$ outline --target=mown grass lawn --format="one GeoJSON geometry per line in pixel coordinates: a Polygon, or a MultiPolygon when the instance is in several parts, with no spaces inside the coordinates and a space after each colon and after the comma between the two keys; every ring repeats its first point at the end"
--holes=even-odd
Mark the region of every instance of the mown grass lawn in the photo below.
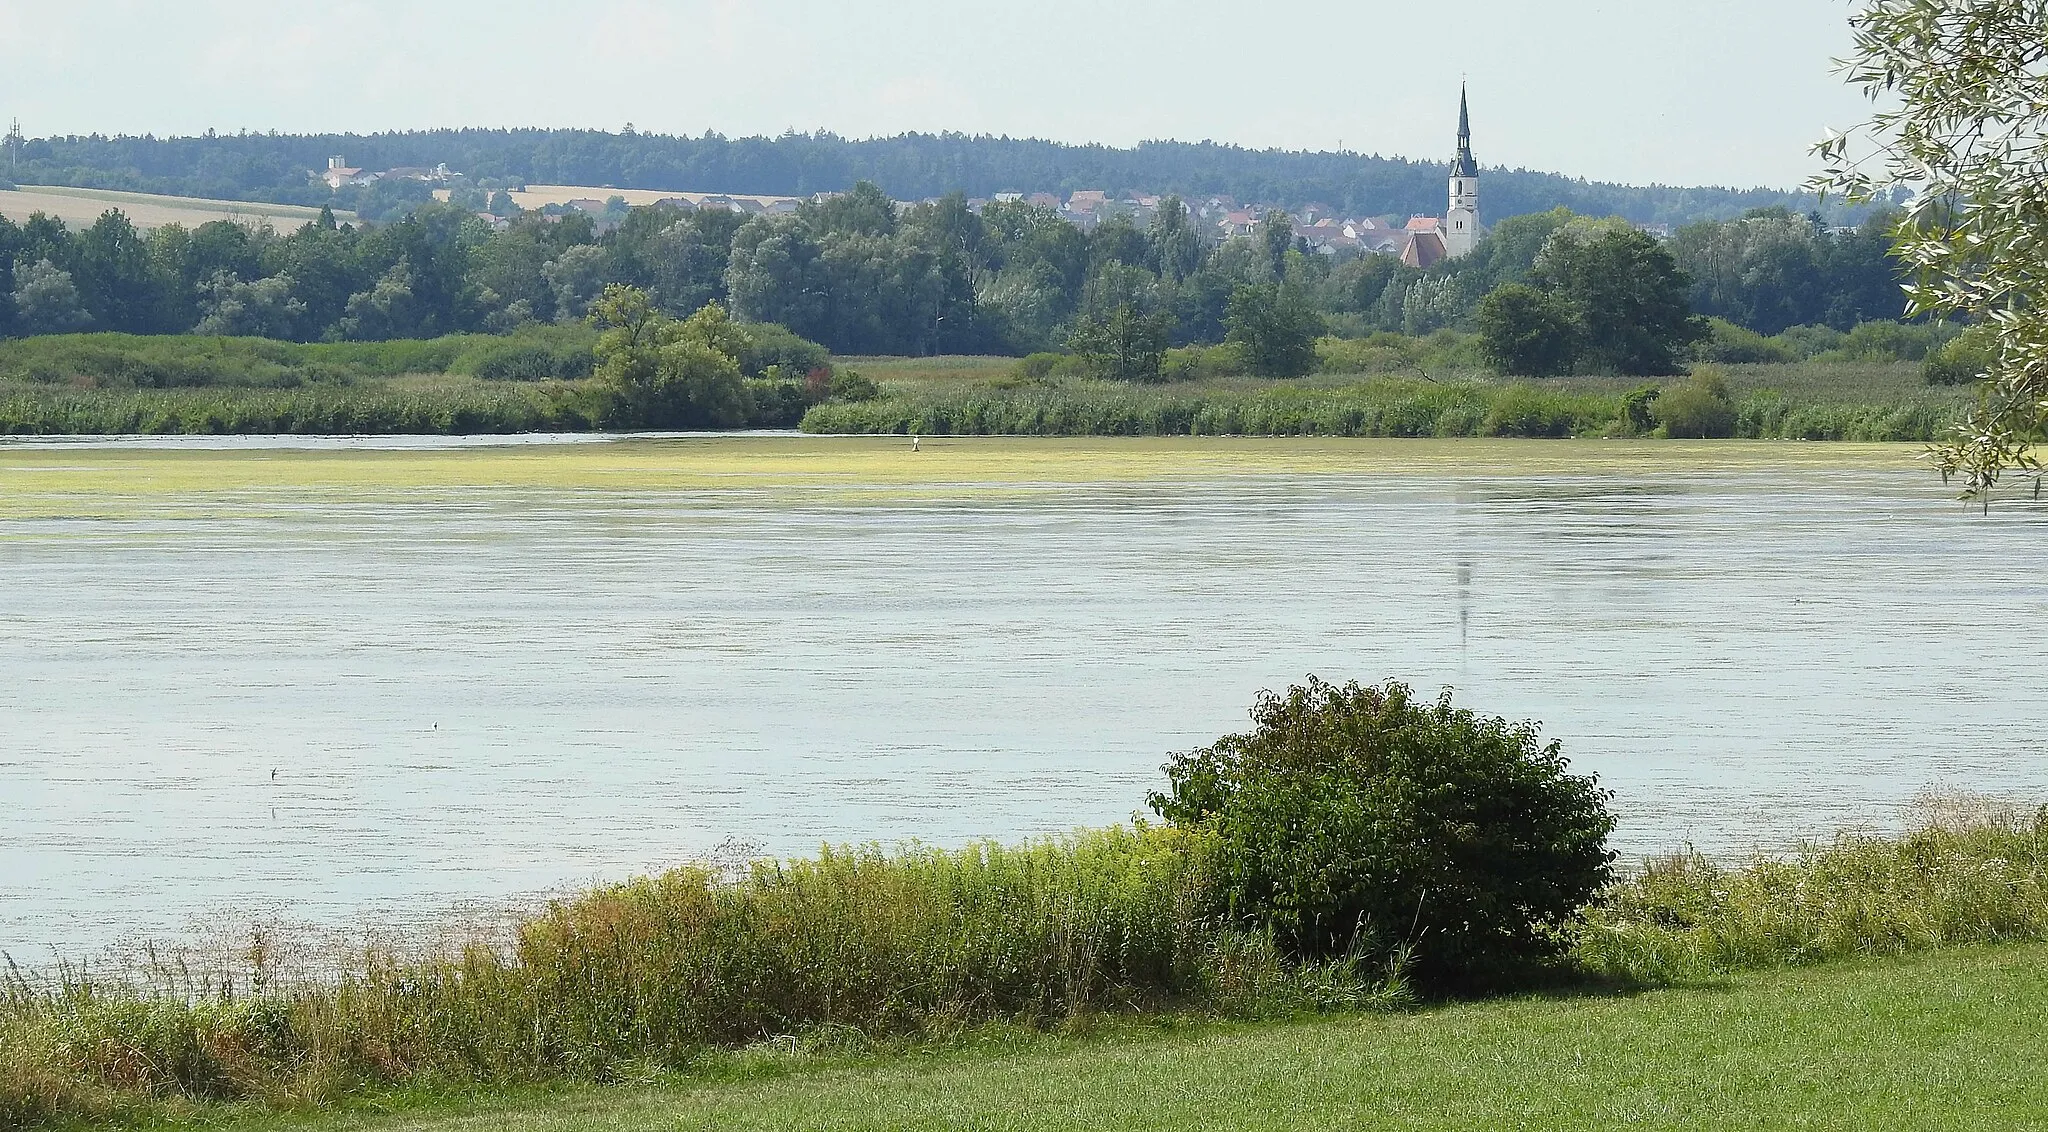
{"type": "Polygon", "coordinates": [[[659,1087],[589,1089],[451,1107],[447,1102],[377,1114],[260,1119],[231,1126],[240,1132],[433,1128],[442,1132],[558,1132],[625,1129],[1680,1129],[2019,1129],[2048,1127],[2048,946],[1961,949],[1899,961],[1853,963],[1741,975],[1724,983],[1624,996],[1521,1000],[1463,1005],[1396,1016],[1347,1016],[1265,1025],[1115,1028],[1103,1034],[896,1056],[834,1066],[798,1063],[759,1076],[659,1087]]]}

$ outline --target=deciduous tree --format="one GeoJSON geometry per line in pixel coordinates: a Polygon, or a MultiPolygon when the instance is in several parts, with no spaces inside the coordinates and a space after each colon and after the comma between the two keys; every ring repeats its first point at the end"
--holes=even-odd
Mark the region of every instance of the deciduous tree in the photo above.
{"type": "Polygon", "coordinates": [[[1984,318],[1997,327],[1998,349],[1988,373],[1983,399],[1935,450],[1943,477],[1960,478],[1967,497],[1982,497],[2008,472],[2040,479],[2043,469],[2034,451],[2048,425],[2048,5],[2036,0],[1867,0],[1851,21],[1855,47],[1846,65],[1849,81],[1886,105],[1860,134],[1875,145],[1879,162],[1868,161],[1851,135],[1832,135],[1815,148],[1827,167],[1815,184],[1859,200],[1884,199],[1895,187],[1910,186],[1918,192],[1892,230],[1895,252],[1913,274],[1905,290],[1908,310],[1919,315],[1984,318]]]}

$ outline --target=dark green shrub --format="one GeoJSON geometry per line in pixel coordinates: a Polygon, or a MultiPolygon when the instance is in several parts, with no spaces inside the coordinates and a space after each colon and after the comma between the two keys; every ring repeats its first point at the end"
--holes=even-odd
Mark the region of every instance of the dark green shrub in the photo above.
{"type": "Polygon", "coordinates": [[[830,397],[839,401],[856,402],[871,400],[880,395],[879,385],[856,370],[847,369],[831,375],[828,388],[830,397]]]}
{"type": "Polygon", "coordinates": [[[1577,311],[1567,299],[1525,284],[1509,283],[1493,291],[1480,305],[1476,317],[1484,354],[1489,365],[1500,373],[1521,376],[1553,376],[1570,372],[1582,349],[1584,334],[1577,311]]]}
{"type": "Polygon", "coordinates": [[[1721,438],[1733,436],[1738,415],[1725,382],[1717,373],[1703,369],[1688,380],[1663,391],[1651,405],[1651,412],[1668,437],[1679,439],[1721,438]]]}
{"type": "Polygon", "coordinates": [[[781,325],[772,323],[749,323],[744,326],[745,336],[739,359],[743,372],[750,377],[761,377],[772,365],[785,373],[803,375],[822,368],[829,368],[830,354],[823,346],[799,336],[781,325]]]}
{"type": "Polygon", "coordinates": [[[1345,956],[1386,963],[1412,948],[1413,972],[1422,985],[1444,991],[1492,987],[1557,952],[1559,933],[1610,879],[1608,794],[1589,776],[1570,776],[1558,743],[1543,744],[1535,728],[1454,708],[1448,691],[1433,701],[1418,701],[1404,684],[1334,686],[1312,678],[1307,685],[1263,696],[1252,712],[1255,729],[1176,758],[1166,766],[1170,791],[1149,801],[1173,825],[1212,830],[1217,838],[1218,889],[1227,918],[1266,932],[1297,958],[1345,956]]]}
{"type": "Polygon", "coordinates": [[[1631,434],[1640,434],[1652,431],[1657,426],[1654,414],[1654,404],[1662,392],[1658,386],[1643,386],[1624,394],[1621,403],[1621,422],[1625,431],[1631,434]]]}

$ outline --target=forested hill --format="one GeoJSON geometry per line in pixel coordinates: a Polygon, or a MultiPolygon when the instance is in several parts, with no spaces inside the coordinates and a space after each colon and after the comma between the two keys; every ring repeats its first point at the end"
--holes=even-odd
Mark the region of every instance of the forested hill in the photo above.
{"type": "MultiPolygon", "coordinates": [[[[1346,154],[1256,150],[1212,143],[1150,142],[1131,149],[952,134],[849,140],[826,134],[728,139],[712,133],[701,138],[585,130],[484,130],[468,129],[358,135],[255,134],[183,138],[85,136],[29,140],[16,156],[10,178],[24,184],[68,185],[298,204],[322,204],[329,192],[307,176],[336,154],[365,169],[445,165],[489,187],[520,182],[752,194],[806,195],[872,180],[896,199],[922,199],[959,191],[975,197],[1006,191],[1063,193],[1081,189],[1198,195],[1223,193],[1239,200],[1297,206],[1317,201],[1350,215],[1436,214],[1444,207],[1444,163],[1346,154]]],[[[1618,215],[1639,223],[1679,223],[1736,216],[1751,208],[1782,206],[1806,212],[1812,199],[1779,190],[1626,186],[1529,171],[1488,169],[1485,206],[1490,220],[1564,206],[1582,215],[1618,215]]]]}

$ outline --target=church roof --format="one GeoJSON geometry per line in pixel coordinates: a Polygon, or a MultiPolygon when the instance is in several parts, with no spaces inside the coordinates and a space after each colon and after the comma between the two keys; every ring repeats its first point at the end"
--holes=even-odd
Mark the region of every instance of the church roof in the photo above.
{"type": "Polygon", "coordinates": [[[1476,161],[1472,156],[1470,141],[1469,107],[1465,91],[1461,86],[1461,92],[1457,151],[1451,172],[1454,177],[1479,177],[1479,171],[1476,161]]]}

